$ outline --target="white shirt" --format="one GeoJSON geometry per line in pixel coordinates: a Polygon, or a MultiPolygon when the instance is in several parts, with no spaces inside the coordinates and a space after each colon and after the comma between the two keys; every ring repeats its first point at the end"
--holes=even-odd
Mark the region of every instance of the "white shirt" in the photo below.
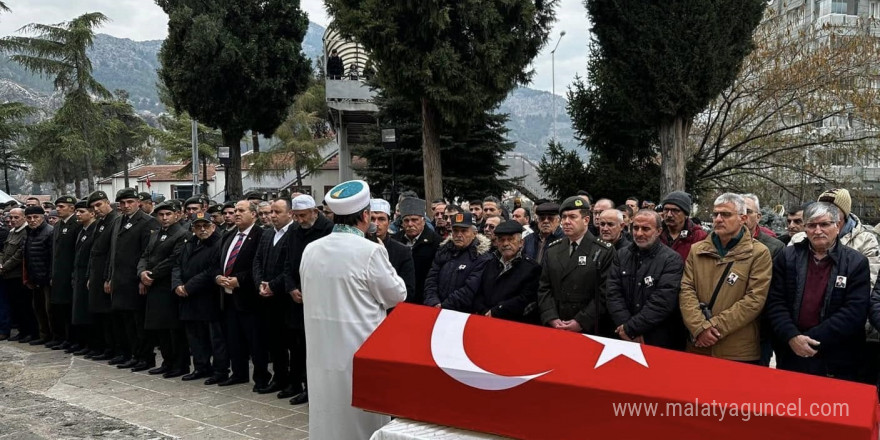
{"type": "Polygon", "coordinates": [[[18,228],[14,230],[15,233],[19,232],[25,228],[27,227],[27,223],[24,223],[23,225],[18,228]]]}
{"type": "Polygon", "coordinates": [[[237,241],[238,241],[242,234],[244,234],[245,239],[249,234],[254,226],[253,224],[245,230],[235,234],[227,252],[222,266],[224,271],[237,241]]]}
{"type": "Polygon", "coordinates": [[[309,438],[317,440],[336,440],[367,439],[391,419],[387,416],[368,412],[351,406],[353,358],[355,352],[386,316],[386,310],[395,306],[406,298],[406,286],[389,262],[387,252],[384,246],[350,233],[334,232],[309,244],[303,252],[300,268],[307,356],[307,376],[309,380],[309,438]]]}
{"type": "Polygon", "coordinates": [[[273,238],[273,246],[277,245],[278,242],[283,236],[287,231],[289,227],[293,222],[293,220],[279,230],[275,230],[275,234],[273,238]]]}

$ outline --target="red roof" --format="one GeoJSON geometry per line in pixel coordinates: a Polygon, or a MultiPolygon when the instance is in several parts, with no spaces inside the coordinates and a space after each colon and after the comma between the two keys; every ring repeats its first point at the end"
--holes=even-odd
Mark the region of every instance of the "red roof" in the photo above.
{"type": "MultiPolygon", "coordinates": [[[[151,181],[192,181],[192,173],[188,172],[179,176],[174,173],[187,165],[183,164],[167,164],[165,165],[146,165],[133,168],[129,170],[129,178],[140,181],[145,180],[148,176],[151,181]]],[[[208,181],[214,180],[216,172],[215,167],[212,163],[207,167],[208,181]]],[[[123,176],[123,172],[119,172],[108,178],[101,179],[98,183],[110,183],[111,179],[123,176]]],[[[200,181],[203,178],[202,167],[199,167],[200,181]]]]}

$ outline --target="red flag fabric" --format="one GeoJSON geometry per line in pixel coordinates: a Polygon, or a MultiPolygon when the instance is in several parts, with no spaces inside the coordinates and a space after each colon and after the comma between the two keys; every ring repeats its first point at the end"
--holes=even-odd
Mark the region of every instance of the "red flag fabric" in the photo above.
{"type": "Polygon", "coordinates": [[[151,188],[151,182],[149,177],[147,177],[145,183],[147,187],[147,188],[151,188]]]}
{"type": "Polygon", "coordinates": [[[362,409],[444,425],[524,439],[595,438],[629,438],[654,437],[715,440],[753,438],[795,439],[816,438],[877,439],[878,402],[876,388],[866,385],[755,366],[620,341],[403,303],[387,318],[354,355],[352,404],[362,409]]]}

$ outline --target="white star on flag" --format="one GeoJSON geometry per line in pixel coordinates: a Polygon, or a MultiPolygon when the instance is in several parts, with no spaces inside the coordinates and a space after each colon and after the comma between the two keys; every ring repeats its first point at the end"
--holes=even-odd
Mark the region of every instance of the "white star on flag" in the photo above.
{"type": "Polygon", "coordinates": [[[601,337],[589,335],[583,335],[603,345],[603,348],[594,368],[596,369],[619,356],[624,356],[646,367],[649,367],[639,343],[632,342],[601,337]]]}

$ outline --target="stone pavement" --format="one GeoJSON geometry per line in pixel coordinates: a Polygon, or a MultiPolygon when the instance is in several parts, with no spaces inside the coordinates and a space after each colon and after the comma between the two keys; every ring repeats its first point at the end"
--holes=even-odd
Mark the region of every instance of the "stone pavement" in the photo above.
{"type": "Polygon", "coordinates": [[[0,439],[110,438],[259,439],[305,440],[308,434],[308,405],[293,406],[285,399],[277,399],[274,394],[261,395],[251,392],[253,383],[223,387],[203,385],[203,380],[184,382],[179,378],[169,379],[118,369],[105,363],[87,360],[58,351],[11,342],[0,342],[0,439]]]}

